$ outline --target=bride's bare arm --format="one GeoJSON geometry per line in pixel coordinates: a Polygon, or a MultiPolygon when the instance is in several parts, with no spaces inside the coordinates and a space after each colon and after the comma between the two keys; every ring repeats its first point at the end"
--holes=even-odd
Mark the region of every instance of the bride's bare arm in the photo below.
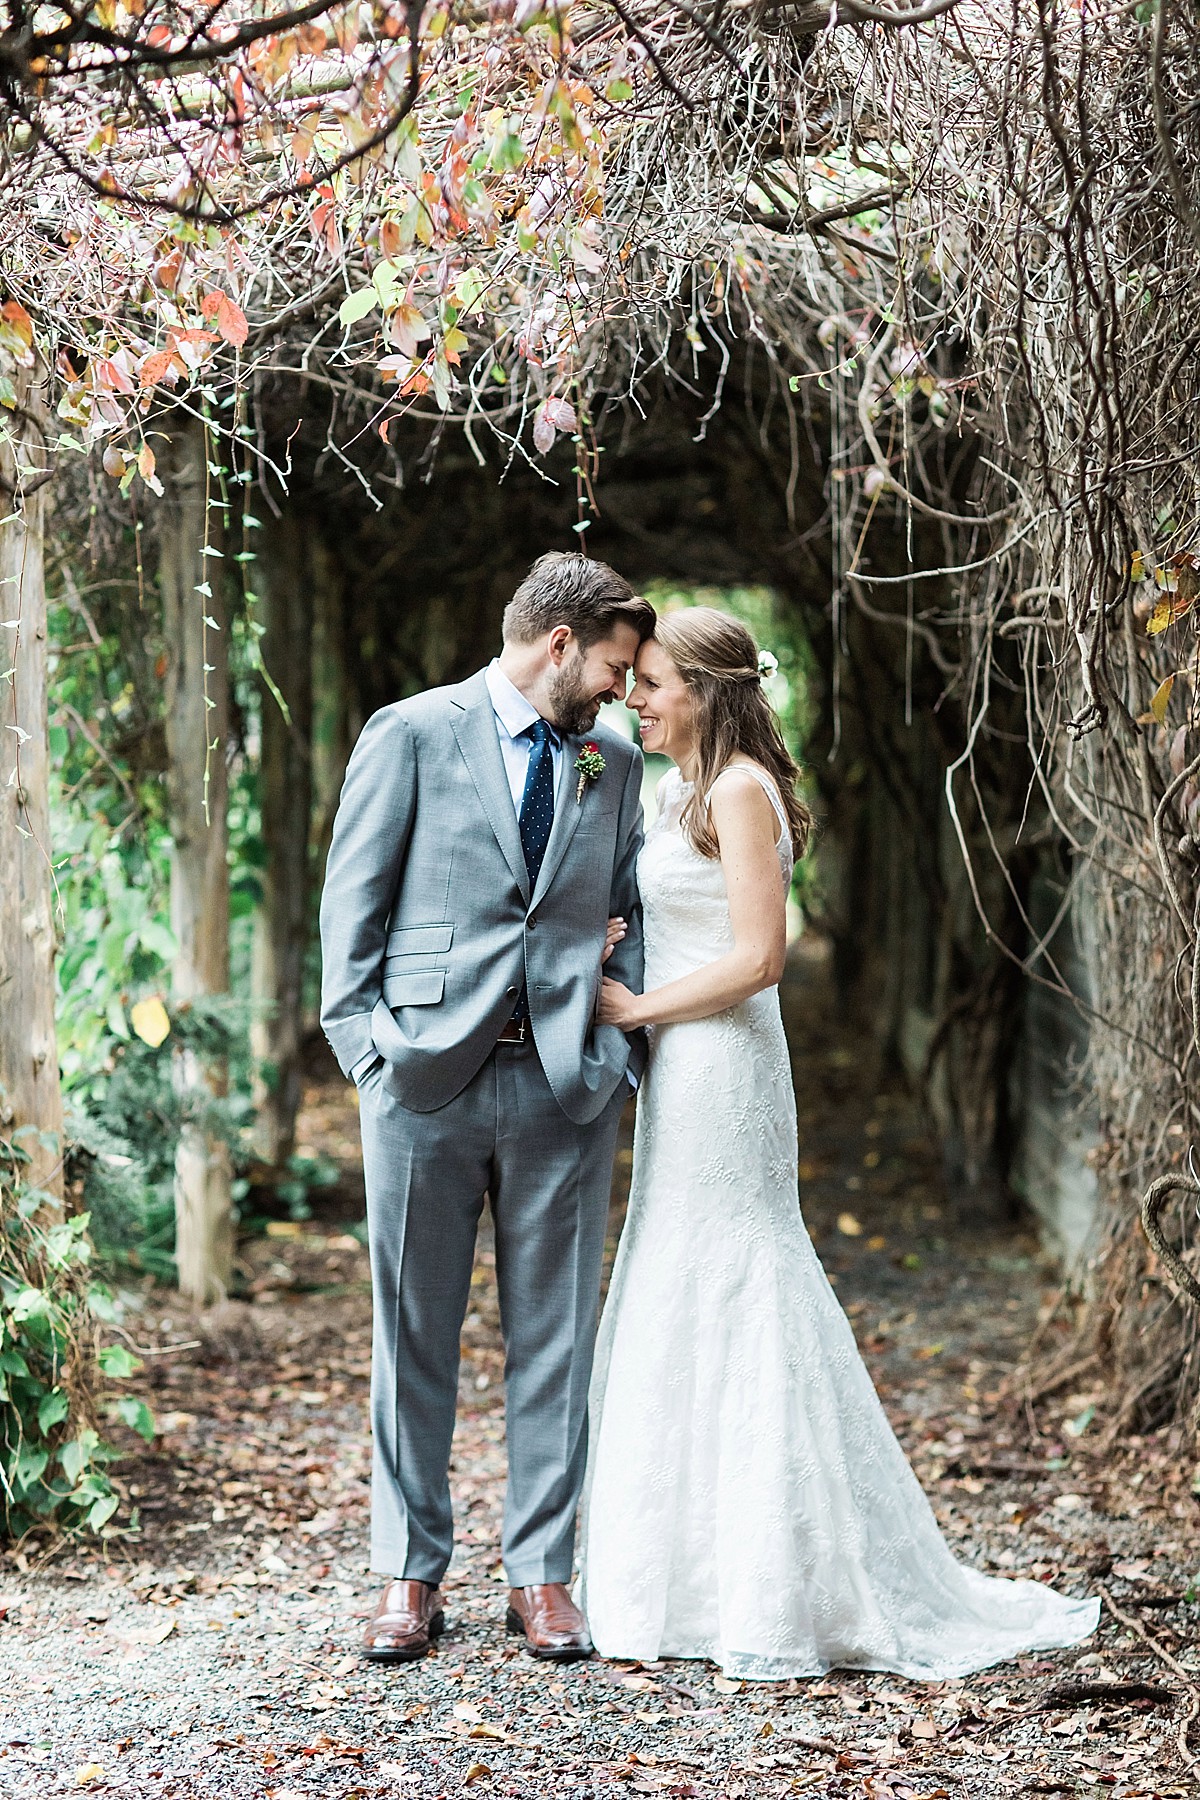
{"type": "Polygon", "coordinates": [[[779,824],[768,797],[754,776],[734,769],[727,771],[711,792],[710,813],[719,848],[734,937],[734,949],[691,974],[638,996],[611,979],[603,981],[598,1010],[598,1019],[628,1031],[642,1026],[702,1019],[737,1004],[780,980],[786,951],[785,893],[776,848],[779,824]]]}

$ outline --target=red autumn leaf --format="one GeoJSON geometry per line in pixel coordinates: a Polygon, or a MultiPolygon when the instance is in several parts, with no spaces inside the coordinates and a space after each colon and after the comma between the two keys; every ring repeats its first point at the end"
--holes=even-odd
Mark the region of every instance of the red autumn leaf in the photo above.
{"type": "Polygon", "coordinates": [[[560,397],[551,397],[545,403],[546,417],[556,430],[563,433],[571,433],[577,429],[577,418],[575,410],[570,402],[560,397]]]}
{"type": "Polygon", "coordinates": [[[178,248],[163,256],[155,266],[153,272],[153,279],[156,285],[171,292],[175,287],[182,265],[182,251],[178,248]]]}
{"type": "Polygon", "coordinates": [[[200,308],[205,318],[216,324],[220,336],[227,342],[236,347],[244,346],[248,336],[248,323],[242,310],[232,298],[221,290],[214,290],[204,295],[200,308]]]}
{"type": "Polygon", "coordinates": [[[556,432],[571,433],[577,429],[577,416],[571,403],[560,397],[551,396],[538,408],[534,422],[534,443],[539,452],[545,454],[554,444],[556,432]]]}
{"type": "Polygon", "coordinates": [[[134,385],[128,373],[115,360],[102,358],[96,360],[93,365],[94,386],[130,395],[134,390],[134,385]]]}
{"type": "Polygon", "coordinates": [[[121,478],[125,474],[126,460],[124,453],[116,446],[111,444],[105,449],[102,461],[102,465],[105,473],[114,478],[121,478]]]}
{"type": "Polygon", "coordinates": [[[173,350],[150,353],[142,362],[139,371],[139,380],[143,387],[153,386],[164,380],[172,373],[177,377],[179,369],[176,365],[178,360],[173,350]]]}
{"type": "Polygon", "coordinates": [[[431,336],[430,328],[417,307],[403,302],[390,316],[388,322],[388,337],[395,349],[411,359],[418,355],[418,344],[431,336]]]}

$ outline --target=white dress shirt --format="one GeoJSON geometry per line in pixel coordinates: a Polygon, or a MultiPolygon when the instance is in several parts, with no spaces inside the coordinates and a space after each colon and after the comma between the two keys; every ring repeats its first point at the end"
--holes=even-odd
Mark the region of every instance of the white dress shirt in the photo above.
{"type": "MultiPolygon", "coordinates": [[[[515,811],[519,814],[526,783],[529,759],[533,746],[532,739],[521,735],[542,716],[500,668],[498,659],[493,659],[485,672],[485,678],[497,723],[499,742],[515,811]]],[[[557,793],[562,757],[561,737],[556,730],[550,739],[554,788],[557,793]]]]}

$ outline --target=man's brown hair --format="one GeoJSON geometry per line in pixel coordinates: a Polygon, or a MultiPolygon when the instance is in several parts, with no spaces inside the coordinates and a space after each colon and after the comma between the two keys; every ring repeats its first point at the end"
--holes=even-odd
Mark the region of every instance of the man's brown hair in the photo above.
{"type": "Polygon", "coordinates": [[[649,602],[635,593],[630,583],[608,565],[576,552],[549,552],[538,557],[506,608],[503,617],[504,642],[530,644],[560,625],[569,626],[582,651],[609,636],[616,625],[624,623],[636,631],[641,644],[655,632],[656,614],[649,602]]]}

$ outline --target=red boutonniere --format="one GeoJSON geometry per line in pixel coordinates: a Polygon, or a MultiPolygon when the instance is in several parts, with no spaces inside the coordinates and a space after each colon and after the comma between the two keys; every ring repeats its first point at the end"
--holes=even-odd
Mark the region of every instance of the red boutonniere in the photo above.
{"type": "Polygon", "coordinates": [[[574,768],[578,775],[576,798],[577,804],[581,803],[586,785],[599,779],[605,768],[605,760],[596,743],[589,740],[584,745],[574,764],[574,768]]]}

